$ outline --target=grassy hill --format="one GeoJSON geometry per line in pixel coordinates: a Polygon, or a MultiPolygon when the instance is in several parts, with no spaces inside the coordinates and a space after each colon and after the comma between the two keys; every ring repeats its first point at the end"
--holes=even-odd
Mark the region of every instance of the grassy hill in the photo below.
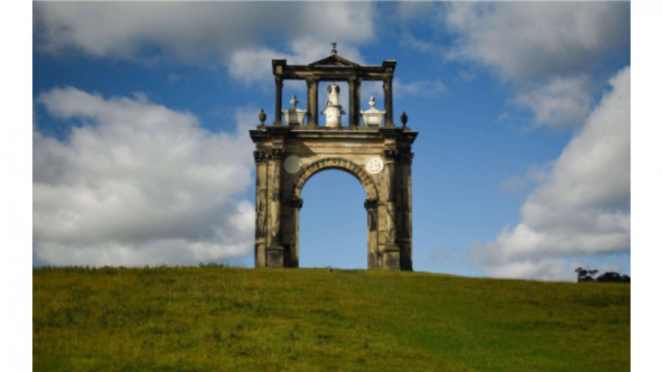
{"type": "Polygon", "coordinates": [[[33,362],[35,371],[460,371],[602,371],[628,371],[630,363],[630,284],[562,283],[467,278],[424,273],[303,269],[254,270],[213,267],[189,268],[162,268],[140,269],[112,268],[37,268],[33,273],[33,362]]]}

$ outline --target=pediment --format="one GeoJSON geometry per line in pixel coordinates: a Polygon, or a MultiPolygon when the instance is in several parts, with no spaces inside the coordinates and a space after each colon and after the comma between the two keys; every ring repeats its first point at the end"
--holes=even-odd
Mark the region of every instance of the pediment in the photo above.
{"type": "Polygon", "coordinates": [[[312,67],[329,66],[336,66],[355,67],[359,67],[360,65],[350,60],[340,56],[334,54],[314,62],[310,63],[308,66],[312,67]]]}

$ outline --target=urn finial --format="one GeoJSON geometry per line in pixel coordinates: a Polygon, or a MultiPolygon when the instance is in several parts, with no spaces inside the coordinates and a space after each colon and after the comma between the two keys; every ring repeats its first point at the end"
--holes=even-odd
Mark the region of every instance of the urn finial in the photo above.
{"type": "Polygon", "coordinates": [[[293,95],[291,100],[289,101],[292,106],[292,108],[296,108],[296,107],[299,102],[297,99],[296,95],[293,95]]]}
{"type": "Polygon", "coordinates": [[[332,42],[332,49],[331,54],[333,55],[337,55],[337,51],[336,48],[337,44],[336,42],[332,42]]]}
{"type": "Polygon", "coordinates": [[[263,129],[265,125],[264,123],[266,119],[267,116],[263,109],[262,108],[260,113],[259,113],[260,127],[263,127],[263,129]]]}

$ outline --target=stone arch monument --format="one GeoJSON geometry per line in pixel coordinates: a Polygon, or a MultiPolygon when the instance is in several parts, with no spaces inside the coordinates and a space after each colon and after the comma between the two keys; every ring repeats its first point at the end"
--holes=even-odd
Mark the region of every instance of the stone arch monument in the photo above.
{"type": "Polygon", "coordinates": [[[405,112],[401,117],[402,126],[396,127],[393,121],[392,84],[396,61],[385,61],[379,66],[363,66],[337,55],[336,44],[332,42],[333,48],[330,56],[306,65],[288,65],[286,60],[271,60],[276,86],[275,120],[272,125],[265,125],[266,115],[262,110],[259,116],[261,124],[249,132],[256,146],[254,157],[256,165],[256,200],[255,267],[299,267],[299,211],[304,204],[300,196],[305,183],[316,173],[329,169],[338,169],[351,174],[361,182],[366,193],[368,244],[368,269],[412,270],[412,243],[411,166],[413,155],[410,148],[417,136],[408,126],[405,112]],[[307,110],[297,109],[297,97],[292,97],[290,109],[282,109],[283,79],[304,80],[308,88],[307,110]],[[384,93],[384,112],[375,108],[376,100],[371,97],[369,110],[360,111],[361,81],[382,81],[384,93]],[[336,81],[347,81],[349,89],[348,122],[345,127],[340,117],[346,113],[339,99],[340,87],[336,85],[336,81]],[[322,112],[318,112],[318,86],[320,82],[330,82],[326,88],[327,100],[322,112]],[[318,114],[323,115],[326,121],[324,126],[318,125],[318,114]]]}

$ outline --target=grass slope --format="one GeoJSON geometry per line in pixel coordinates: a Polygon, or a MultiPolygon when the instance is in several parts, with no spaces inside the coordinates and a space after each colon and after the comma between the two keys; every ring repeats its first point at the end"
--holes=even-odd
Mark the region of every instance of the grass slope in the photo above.
{"type": "Polygon", "coordinates": [[[140,269],[112,268],[39,268],[33,270],[33,362],[35,371],[446,371],[628,371],[630,362],[630,284],[557,283],[466,278],[433,274],[405,272],[318,270],[314,269],[256,270],[213,267],[189,268],[160,268],[140,269]]]}

